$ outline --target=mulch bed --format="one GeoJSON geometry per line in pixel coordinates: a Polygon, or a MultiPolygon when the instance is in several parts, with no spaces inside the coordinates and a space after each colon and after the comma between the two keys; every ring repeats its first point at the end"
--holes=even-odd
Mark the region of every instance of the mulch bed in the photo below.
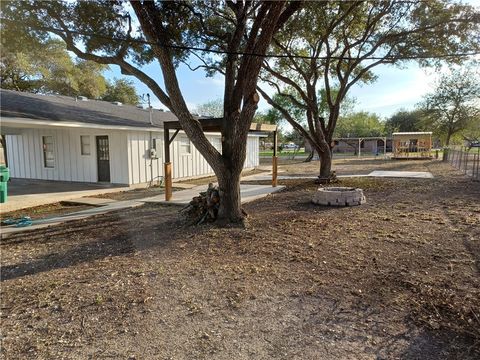
{"type": "Polygon", "coordinates": [[[373,359],[477,359],[480,355],[480,186],[440,162],[424,162],[423,166],[434,173],[435,179],[378,179],[364,178],[342,179],[341,186],[362,187],[367,198],[367,204],[355,207],[331,208],[312,205],[310,199],[317,186],[306,180],[286,180],[287,189],[245,206],[250,217],[246,228],[218,228],[214,223],[188,227],[175,207],[150,205],[13,236],[2,241],[2,286],[1,309],[3,337],[2,354],[5,359],[48,359],[52,358],[91,359],[121,358],[126,359],[373,359]]]}

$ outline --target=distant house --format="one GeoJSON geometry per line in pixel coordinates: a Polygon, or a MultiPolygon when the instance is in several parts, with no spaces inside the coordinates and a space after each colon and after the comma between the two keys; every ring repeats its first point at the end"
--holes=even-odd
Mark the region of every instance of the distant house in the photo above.
{"type": "Polygon", "coordinates": [[[331,152],[340,154],[351,153],[357,155],[359,151],[364,154],[382,154],[391,151],[392,147],[391,139],[384,137],[373,137],[371,138],[368,137],[364,138],[337,138],[333,140],[334,146],[331,152]]]}
{"type": "MultiPolygon", "coordinates": [[[[385,137],[365,137],[363,138],[353,137],[351,138],[334,138],[332,141],[332,153],[338,155],[358,155],[359,153],[363,155],[377,155],[387,153],[392,151],[392,139],[385,137]]],[[[310,144],[306,141],[305,148],[305,152],[312,152],[310,144]]],[[[318,160],[318,154],[313,157],[318,160]]]]}
{"type": "MultiPolygon", "coordinates": [[[[0,90],[1,133],[6,139],[6,156],[12,178],[22,178],[82,182],[104,182],[129,185],[154,182],[163,176],[163,145],[164,141],[163,122],[178,120],[172,112],[155,109],[151,110],[133,106],[81,98],[51,95],[39,95],[6,90],[0,90]]],[[[212,174],[212,169],[181,130],[170,146],[173,179],[197,177],[212,174]]],[[[249,134],[245,168],[252,168],[259,165],[259,134],[249,134]]],[[[221,138],[219,133],[206,133],[207,137],[217,149],[221,149],[221,138]]]]}

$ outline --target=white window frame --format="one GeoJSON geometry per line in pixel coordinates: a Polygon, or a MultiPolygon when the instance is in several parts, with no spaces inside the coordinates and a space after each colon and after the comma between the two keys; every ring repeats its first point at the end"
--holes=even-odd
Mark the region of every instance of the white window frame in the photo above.
{"type": "Polygon", "coordinates": [[[212,137],[210,141],[210,142],[214,147],[221,155],[222,152],[222,142],[220,137],[212,137]]]}
{"type": "Polygon", "coordinates": [[[189,138],[185,136],[181,137],[180,136],[179,143],[180,155],[184,156],[188,156],[192,155],[192,144],[189,138]],[[188,151],[186,151],[185,147],[188,147],[188,151]]]}
{"type": "Polygon", "coordinates": [[[55,145],[56,143],[54,135],[41,135],[42,154],[43,164],[43,168],[46,169],[55,169],[56,165],[56,156],[55,145]],[[49,136],[52,140],[52,145],[53,161],[53,166],[47,166],[46,152],[44,147],[45,143],[44,139],[49,136]]]}
{"type": "Polygon", "coordinates": [[[89,135],[80,135],[80,144],[81,156],[90,156],[91,154],[91,136],[89,135]],[[88,153],[85,153],[84,150],[84,145],[88,145],[88,153]],[[84,144],[82,140],[82,139],[87,138],[88,138],[88,144],[84,144]]]}

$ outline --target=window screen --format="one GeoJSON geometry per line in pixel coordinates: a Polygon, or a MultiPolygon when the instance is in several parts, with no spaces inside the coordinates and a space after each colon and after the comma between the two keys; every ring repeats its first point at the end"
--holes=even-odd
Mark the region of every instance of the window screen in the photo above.
{"type": "Polygon", "coordinates": [[[183,154],[191,154],[191,144],[189,139],[187,138],[181,138],[180,143],[180,153],[183,154]]]}
{"type": "Polygon", "coordinates": [[[54,141],[53,136],[42,136],[43,153],[44,157],[44,167],[49,168],[54,168],[55,164],[54,143],[54,141]]]}
{"type": "Polygon", "coordinates": [[[80,135],[81,145],[81,155],[89,155],[91,154],[90,145],[90,136],[86,135],[82,135],[81,137],[80,135]]]}

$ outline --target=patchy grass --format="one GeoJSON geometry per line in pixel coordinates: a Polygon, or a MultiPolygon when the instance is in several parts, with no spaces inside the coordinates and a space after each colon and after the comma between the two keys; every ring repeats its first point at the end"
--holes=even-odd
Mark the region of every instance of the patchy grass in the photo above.
{"type": "Polygon", "coordinates": [[[477,359],[480,355],[480,279],[480,187],[441,162],[423,162],[423,168],[434,172],[435,179],[378,179],[362,178],[342,179],[342,185],[363,187],[368,203],[358,207],[332,208],[313,205],[309,200],[318,186],[309,181],[299,180],[286,182],[288,189],[245,206],[251,216],[246,229],[230,228],[222,229],[212,225],[188,228],[179,216],[177,208],[150,205],[13,236],[2,241],[2,325],[4,332],[2,355],[7,359],[68,358],[143,358],[248,359],[255,358],[296,359],[416,359],[477,359]]]}

